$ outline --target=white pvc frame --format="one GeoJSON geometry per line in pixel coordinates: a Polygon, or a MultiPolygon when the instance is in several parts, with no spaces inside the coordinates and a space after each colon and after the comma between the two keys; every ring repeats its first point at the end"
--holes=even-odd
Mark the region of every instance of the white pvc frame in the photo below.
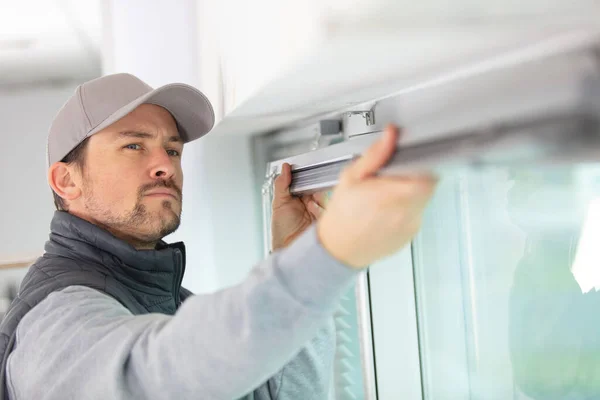
{"type": "Polygon", "coordinates": [[[373,265],[369,273],[374,353],[377,386],[378,400],[415,399],[422,399],[420,355],[416,309],[411,245],[392,256],[373,265]]]}

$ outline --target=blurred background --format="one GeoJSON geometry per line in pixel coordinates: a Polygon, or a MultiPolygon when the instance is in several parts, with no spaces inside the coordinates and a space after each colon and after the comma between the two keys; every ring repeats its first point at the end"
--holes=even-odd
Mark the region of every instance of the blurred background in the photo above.
{"type": "Polygon", "coordinates": [[[0,110],[2,149],[0,180],[1,203],[0,208],[0,266],[0,316],[7,303],[6,298],[16,294],[16,286],[29,262],[41,254],[48,234],[49,222],[54,210],[45,176],[45,136],[53,117],[78,84],[102,75],[102,6],[100,1],[81,1],[65,0],[9,2],[2,0],[0,4],[0,110]]]}

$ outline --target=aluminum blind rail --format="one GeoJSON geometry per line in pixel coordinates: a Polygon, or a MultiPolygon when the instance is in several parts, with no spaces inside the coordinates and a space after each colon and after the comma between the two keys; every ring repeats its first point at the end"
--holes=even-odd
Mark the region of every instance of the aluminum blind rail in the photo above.
{"type": "MultiPolygon", "coordinates": [[[[442,139],[399,148],[387,166],[379,172],[384,175],[398,175],[414,172],[431,172],[439,174],[452,168],[479,167],[490,165],[513,165],[600,162],[600,116],[593,113],[573,114],[547,116],[495,124],[449,135],[442,139]]],[[[363,152],[378,134],[374,134],[357,142],[349,141],[309,153],[271,163],[268,169],[277,175],[284,161],[292,164],[292,177],[291,192],[296,195],[300,195],[329,190],[337,184],[341,171],[363,152]]]]}

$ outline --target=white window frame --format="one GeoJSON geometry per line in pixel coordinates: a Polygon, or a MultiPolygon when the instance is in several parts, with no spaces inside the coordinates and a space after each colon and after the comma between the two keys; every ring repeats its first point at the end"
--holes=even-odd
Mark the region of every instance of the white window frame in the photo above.
{"type": "Polygon", "coordinates": [[[413,399],[423,399],[422,388],[418,327],[416,311],[414,279],[413,274],[413,263],[411,247],[408,246],[403,250],[373,266],[369,272],[369,282],[371,303],[373,340],[378,400],[413,399]]]}

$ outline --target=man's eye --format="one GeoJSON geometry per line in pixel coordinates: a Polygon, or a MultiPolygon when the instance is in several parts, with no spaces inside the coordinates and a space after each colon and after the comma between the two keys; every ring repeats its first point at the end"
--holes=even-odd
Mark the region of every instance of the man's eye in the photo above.
{"type": "Polygon", "coordinates": [[[171,156],[178,156],[180,155],[179,151],[175,150],[167,150],[167,154],[169,154],[171,156]]]}
{"type": "Polygon", "coordinates": [[[137,144],[130,144],[126,146],[125,147],[125,148],[133,150],[140,150],[142,148],[141,145],[137,144]]]}

